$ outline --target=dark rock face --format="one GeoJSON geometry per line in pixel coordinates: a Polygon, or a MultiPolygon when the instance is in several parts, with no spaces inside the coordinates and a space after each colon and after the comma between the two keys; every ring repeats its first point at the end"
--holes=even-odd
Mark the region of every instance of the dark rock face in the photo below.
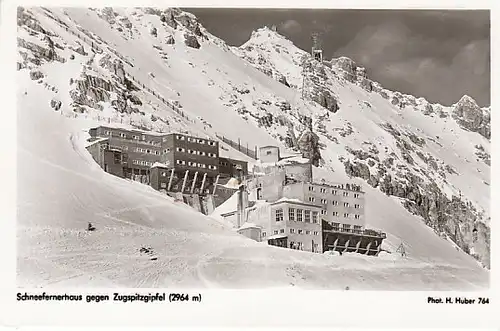
{"type": "Polygon", "coordinates": [[[480,108],[477,104],[474,99],[466,95],[465,94],[455,106],[452,112],[452,118],[463,128],[470,131],[476,132],[484,136],[485,138],[490,139],[491,137],[490,114],[480,108]]]}
{"type": "Polygon", "coordinates": [[[298,147],[301,152],[304,158],[308,158],[311,162],[311,164],[315,166],[319,166],[321,158],[319,138],[314,132],[308,130],[304,132],[298,140],[298,147]]]}
{"type": "Polygon", "coordinates": [[[285,86],[290,87],[289,83],[287,81],[286,76],[285,76],[281,74],[277,74],[277,81],[285,85],[285,86]]]}
{"type": "Polygon", "coordinates": [[[45,77],[43,73],[40,71],[31,71],[30,74],[30,78],[33,80],[38,80],[45,77]]]}
{"type": "Polygon", "coordinates": [[[57,111],[61,108],[62,104],[62,102],[58,100],[52,99],[50,103],[51,107],[56,111],[57,111]]]}
{"type": "Polygon", "coordinates": [[[23,48],[30,49],[33,54],[36,60],[28,59],[32,62],[40,66],[40,60],[44,60],[47,62],[57,61],[63,63],[67,61],[58,55],[54,48],[45,48],[33,43],[28,42],[21,38],[18,38],[18,47],[23,48]]]}
{"type": "Polygon", "coordinates": [[[339,109],[338,103],[335,97],[327,90],[323,90],[319,91],[314,100],[316,102],[322,106],[323,107],[334,113],[336,113],[339,109]]]}
{"type": "Polygon", "coordinates": [[[157,37],[157,31],[156,27],[152,27],[150,30],[150,34],[155,37],[157,37]]]}
{"type": "Polygon", "coordinates": [[[197,49],[199,49],[201,46],[198,41],[196,37],[196,36],[186,33],[185,35],[184,33],[184,38],[185,44],[189,47],[197,49]]]}
{"type": "MultiPolygon", "coordinates": [[[[377,173],[371,172],[366,164],[356,161],[346,160],[344,164],[345,170],[348,175],[364,179],[373,187],[377,187],[386,194],[406,199],[404,206],[410,212],[423,218],[427,225],[434,229],[438,233],[449,236],[454,242],[466,252],[469,253],[472,242],[472,230],[474,226],[482,227],[482,237],[478,245],[482,247],[481,253],[476,252],[472,255],[486,267],[490,267],[490,249],[489,228],[483,224],[477,222],[479,216],[473,205],[469,202],[453,196],[451,200],[446,197],[435,183],[425,184],[421,178],[410,172],[400,173],[401,179],[395,178],[385,172],[384,166],[379,164],[379,169],[377,173]]],[[[386,166],[393,163],[388,160],[383,160],[386,166]]]]}
{"type": "Polygon", "coordinates": [[[166,37],[166,44],[170,44],[171,45],[175,44],[175,40],[173,36],[171,35],[170,35],[166,37]]]}
{"type": "Polygon", "coordinates": [[[372,81],[368,79],[364,78],[361,80],[360,81],[360,86],[364,89],[369,92],[372,92],[373,90],[373,88],[372,81]]]}
{"type": "Polygon", "coordinates": [[[178,24],[177,23],[175,19],[174,15],[172,11],[167,10],[164,14],[162,14],[160,18],[162,22],[166,23],[169,26],[174,29],[177,29],[178,24]]]}

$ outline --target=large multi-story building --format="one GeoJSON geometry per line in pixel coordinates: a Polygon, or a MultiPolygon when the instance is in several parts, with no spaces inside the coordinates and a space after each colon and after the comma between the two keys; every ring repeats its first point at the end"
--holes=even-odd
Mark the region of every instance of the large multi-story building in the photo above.
{"type": "Polygon", "coordinates": [[[142,181],[150,184],[154,188],[158,190],[172,191],[186,193],[209,193],[217,183],[220,177],[230,177],[235,175],[244,176],[248,173],[247,162],[219,157],[219,143],[214,140],[177,133],[167,134],[100,126],[89,130],[93,143],[87,148],[95,160],[105,171],[121,177],[132,178],[140,176],[142,181]]]}
{"type": "Polygon", "coordinates": [[[321,246],[325,250],[335,250],[341,252],[355,252],[373,255],[378,254],[382,242],[386,235],[378,231],[365,229],[365,194],[357,184],[327,184],[323,181],[319,183],[313,180],[311,165],[294,162],[286,162],[280,158],[278,147],[268,146],[260,149],[262,166],[257,168],[260,174],[249,181],[249,188],[256,190],[257,200],[264,200],[271,203],[275,203],[286,199],[290,201],[299,201],[316,207],[319,213],[318,217],[320,221],[323,241],[321,246]]]}

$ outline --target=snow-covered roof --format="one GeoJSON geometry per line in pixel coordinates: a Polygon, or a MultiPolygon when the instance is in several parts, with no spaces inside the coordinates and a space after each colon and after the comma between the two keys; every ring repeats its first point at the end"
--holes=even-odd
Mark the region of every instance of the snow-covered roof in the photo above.
{"type": "Polygon", "coordinates": [[[101,142],[104,141],[108,140],[110,138],[104,137],[103,138],[99,138],[93,141],[89,142],[88,143],[85,147],[87,148],[93,145],[101,142]]]}
{"type": "Polygon", "coordinates": [[[253,223],[251,223],[247,222],[243,224],[238,230],[240,230],[252,228],[257,228],[261,229],[262,227],[257,225],[253,223]]]}
{"type": "Polygon", "coordinates": [[[266,238],[267,240],[278,239],[287,238],[287,235],[285,234],[275,234],[277,235],[272,235],[266,238]]]}
{"type": "Polygon", "coordinates": [[[320,206],[302,201],[298,199],[286,198],[282,198],[272,203],[271,204],[271,205],[275,205],[283,203],[299,204],[301,205],[313,207],[317,208],[321,208],[320,206]]]}
{"type": "Polygon", "coordinates": [[[168,165],[163,163],[157,162],[156,162],[150,167],[153,168],[157,167],[160,168],[168,168],[168,165]]]}

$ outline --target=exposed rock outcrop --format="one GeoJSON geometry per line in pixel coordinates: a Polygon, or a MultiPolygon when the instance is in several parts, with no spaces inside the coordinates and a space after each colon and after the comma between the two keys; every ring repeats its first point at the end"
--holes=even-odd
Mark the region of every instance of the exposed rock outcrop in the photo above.
{"type": "Polygon", "coordinates": [[[490,115],[488,112],[482,110],[477,104],[474,99],[466,95],[464,95],[460,100],[454,107],[452,113],[452,118],[456,120],[459,125],[463,128],[480,134],[489,139],[491,138],[490,115]]]}
{"type": "Polygon", "coordinates": [[[319,142],[319,137],[315,133],[310,130],[306,130],[300,137],[298,140],[298,147],[301,152],[304,158],[308,158],[311,162],[311,164],[315,166],[319,166],[319,163],[321,159],[320,147],[319,142]]]}
{"type": "Polygon", "coordinates": [[[193,35],[188,33],[185,33],[184,36],[184,41],[187,46],[192,48],[199,49],[201,46],[198,41],[196,37],[196,36],[193,35]]]}

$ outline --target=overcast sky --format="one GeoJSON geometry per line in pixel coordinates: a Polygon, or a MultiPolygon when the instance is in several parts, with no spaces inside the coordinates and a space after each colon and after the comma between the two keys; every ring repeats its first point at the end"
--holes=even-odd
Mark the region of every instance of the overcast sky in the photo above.
{"type": "Polygon", "coordinates": [[[280,33],[286,36],[302,49],[309,50],[311,46],[310,34],[314,31],[321,34],[325,58],[348,56],[367,69],[369,75],[372,79],[381,83],[386,88],[424,97],[430,101],[450,105],[459,100],[462,95],[467,94],[475,98],[480,106],[490,105],[490,16],[488,11],[425,11],[349,10],[327,10],[323,9],[305,10],[271,9],[217,9],[191,8],[186,10],[196,15],[205,28],[231,45],[238,46],[248,40],[252,31],[265,25],[277,25],[280,33]]]}

